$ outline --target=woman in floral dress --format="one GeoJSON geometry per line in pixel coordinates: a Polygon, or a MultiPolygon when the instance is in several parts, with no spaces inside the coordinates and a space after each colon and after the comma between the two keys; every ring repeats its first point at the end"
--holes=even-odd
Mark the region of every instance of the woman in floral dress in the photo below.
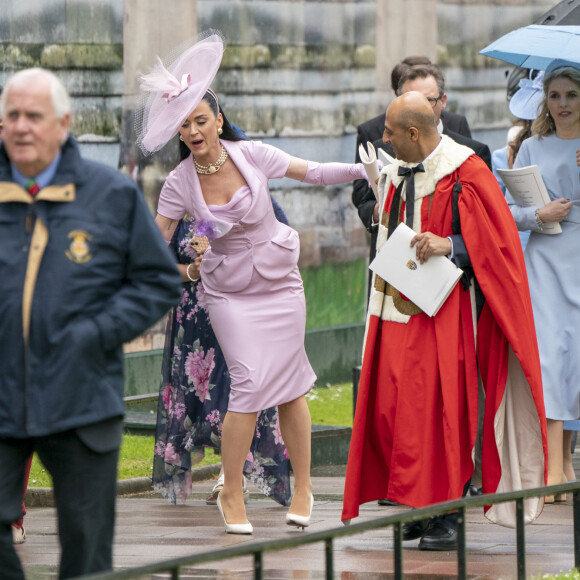
{"type": "MultiPolygon", "coordinates": [[[[173,503],[184,502],[192,490],[192,466],[202,460],[207,446],[220,451],[222,424],[227,409],[230,390],[230,378],[225,361],[209,320],[205,305],[204,287],[202,281],[190,282],[186,277],[179,305],[173,311],[168,320],[162,370],[162,380],[159,399],[153,469],[153,487],[173,503]]],[[[277,408],[271,408],[259,413],[252,446],[244,467],[245,476],[263,493],[283,505],[288,505],[290,497],[289,464],[288,456],[280,433],[277,408]]],[[[179,222],[169,248],[175,253],[179,264],[193,263],[198,254],[195,249],[200,232],[193,219],[188,216],[179,222]]]]}

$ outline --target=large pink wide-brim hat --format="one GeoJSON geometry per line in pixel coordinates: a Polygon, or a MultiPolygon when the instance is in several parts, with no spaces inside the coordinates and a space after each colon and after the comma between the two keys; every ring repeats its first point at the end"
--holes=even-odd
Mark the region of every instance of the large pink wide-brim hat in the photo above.
{"type": "Polygon", "coordinates": [[[210,34],[186,50],[165,68],[160,59],[150,73],[141,77],[141,89],[150,93],[144,108],[139,140],[140,147],[146,152],[152,153],[162,148],[177,132],[182,123],[197,107],[213,81],[219,68],[225,47],[224,41],[218,33],[211,30],[210,34]]]}

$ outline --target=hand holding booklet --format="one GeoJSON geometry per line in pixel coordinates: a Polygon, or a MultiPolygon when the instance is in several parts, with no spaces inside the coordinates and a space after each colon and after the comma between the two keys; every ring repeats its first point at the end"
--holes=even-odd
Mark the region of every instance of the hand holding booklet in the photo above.
{"type": "Polygon", "coordinates": [[[402,222],[382,247],[369,267],[373,271],[430,316],[435,316],[464,272],[445,256],[430,256],[426,262],[421,265],[416,256],[416,247],[410,247],[410,243],[417,233],[402,222]]]}
{"type": "MultiPolygon", "coordinates": [[[[514,169],[496,169],[509,192],[518,205],[524,207],[536,207],[541,208],[551,201],[547,190],[537,165],[530,166],[514,169]]],[[[545,222],[540,233],[549,234],[556,234],[562,232],[561,225],[557,222],[545,222]]]]}

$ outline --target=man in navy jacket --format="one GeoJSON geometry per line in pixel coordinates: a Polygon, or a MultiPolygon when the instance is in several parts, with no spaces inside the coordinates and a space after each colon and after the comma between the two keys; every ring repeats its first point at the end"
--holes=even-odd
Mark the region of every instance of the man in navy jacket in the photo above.
{"type": "Polygon", "coordinates": [[[22,489],[26,459],[35,450],[52,477],[62,549],[59,577],[68,578],[111,569],[118,453],[121,441],[124,385],[122,346],[162,317],[179,298],[180,276],[139,190],[131,180],[114,169],[81,158],[75,139],[68,135],[71,108],[66,90],[56,76],[40,68],[17,72],[8,82],[1,99],[4,129],[0,157],[0,461],[0,569],[5,580],[25,578],[12,542],[11,522],[21,517],[22,489]]]}

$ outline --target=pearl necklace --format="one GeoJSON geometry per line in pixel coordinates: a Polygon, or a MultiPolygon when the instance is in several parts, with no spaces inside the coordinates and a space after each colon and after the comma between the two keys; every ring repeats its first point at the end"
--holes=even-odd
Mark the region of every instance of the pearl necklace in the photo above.
{"type": "Polygon", "coordinates": [[[202,165],[197,162],[194,156],[194,162],[197,173],[200,174],[209,175],[217,172],[225,162],[228,158],[228,154],[226,150],[222,144],[221,149],[221,153],[219,157],[215,163],[206,165],[202,165]]]}

